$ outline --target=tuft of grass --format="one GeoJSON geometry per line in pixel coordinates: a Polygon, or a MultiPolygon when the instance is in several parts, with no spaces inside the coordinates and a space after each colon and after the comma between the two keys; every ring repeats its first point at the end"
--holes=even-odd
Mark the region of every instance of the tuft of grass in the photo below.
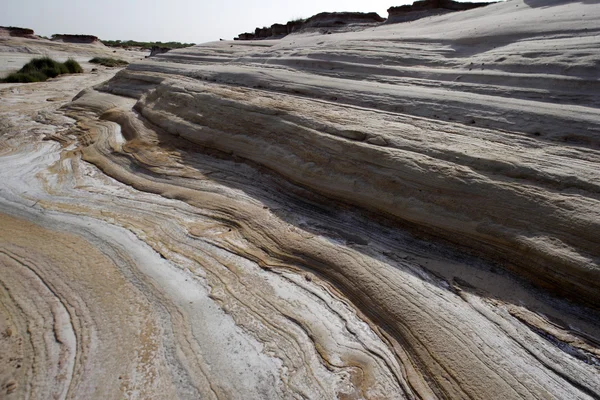
{"type": "Polygon", "coordinates": [[[91,63],[98,64],[108,67],[119,67],[123,66],[128,65],[128,62],[120,59],[110,58],[98,57],[94,57],[96,58],[92,58],[89,62],[91,63]]]}
{"type": "Polygon", "coordinates": [[[40,72],[24,73],[20,72],[16,72],[10,74],[1,81],[7,83],[23,83],[38,82],[42,82],[48,79],[47,76],[40,72]]]}
{"type": "Polygon", "coordinates": [[[42,57],[33,59],[23,66],[18,72],[9,75],[1,82],[13,83],[43,82],[49,78],[53,78],[62,74],[77,73],[82,73],[83,70],[79,64],[74,60],[70,59],[63,63],[58,62],[48,57],[42,57]]]}
{"type": "Polygon", "coordinates": [[[70,74],[71,73],[83,73],[83,69],[78,62],[71,58],[69,58],[64,64],[67,68],[70,74]]]}

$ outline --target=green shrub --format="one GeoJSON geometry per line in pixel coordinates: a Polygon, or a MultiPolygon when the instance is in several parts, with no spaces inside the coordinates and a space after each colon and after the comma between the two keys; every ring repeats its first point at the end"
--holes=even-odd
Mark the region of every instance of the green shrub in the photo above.
{"type": "Polygon", "coordinates": [[[55,77],[61,74],[68,73],[68,70],[65,65],[54,60],[48,57],[44,57],[42,58],[37,58],[32,60],[24,66],[17,72],[28,73],[33,73],[37,71],[41,72],[48,77],[55,77]]]}
{"type": "Polygon", "coordinates": [[[94,57],[96,58],[92,58],[89,62],[91,63],[98,64],[108,67],[118,67],[128,65],[128,62],[120,59],[110,58],[98,57],[94,57]]]}
{"type": "Polygon", "coordinates": [[[82,73],[83,69],[82,68],[78,62],[71,58],[69,58],[64,64],[67,68],[70,74],[71,73],[82,73]]]}
{"type": "Polygon", "coordinates": [[[22,83],[37,82],[41,82],[46,81],[48,77],[42,73],[38,71],[30,73],[17,72],[12,73],[2,80],[2,82],[9,83],[22,83]]]}
{"type": "Polygon", "coordinates": [[[53,78],[61,74],[76,73],[81,73],[84,71],[81,67],[75,60],[71,59],[64,63],[58,62],[48,57],[42,57],[33,59],[22,67],[18,72],[10,74],[9,76],[2,80],[2,82],[13,83],[41,82],[45,81],[49,78],[53,78]]]}

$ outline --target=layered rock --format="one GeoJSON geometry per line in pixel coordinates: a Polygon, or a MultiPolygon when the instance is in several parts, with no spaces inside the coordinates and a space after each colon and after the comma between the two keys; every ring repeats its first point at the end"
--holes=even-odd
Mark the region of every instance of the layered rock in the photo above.
{"type": "Polygon", "coordinates": [[[327,27],[333,27],[350,24],[370,24],[382,22],[386,20],[374,12],[367,13],[353,12],[324,12],[315,15],[307,19],[302,27],[316,27],[320,28],[327,27]]]}
{"type": "Polygon", "coordinates": [[[152,46],[152,48],[150,50],[150,55],[146,57],[151,57],[155,56],[159,54],[163,54],[168,52],[173,49],[168,47],[152,46]]]}
{"type": "Polygon", "coordinates": [[[0,355],[10,363],[0,373],[6,396],[97,398],[349,398],[592,399],[600,397],[599,247],[596,236],[600,222],[600,101],[597,77],[600,43],[596,30],[600,7],[592,3],[554,1],[552,7],[529,8],[528,2],[512,1],[469,12],[330,35],[296,34],[293,41],[216,42],[170,52],[132,65],[109,81],[82,91],[61,109],[45,100],[53,90],[72,96],[78,91],[60,80],[2,90],[0,165],[0,332],[0,355]],[[41,101],[24,105],[26,90],[41,101]]]}
{"type": "Polygon", "coordinates": [[[0,26],[0,37],[5,36],[15,37],[32,38],[37,38],[34,33],[34,30],[26,28],[14,27],[4,27],[0,26]]]}
{"type": "Polygon", "coordinates": [[[234,40],[248,40],[272,38],[280,38],[302,29],[313,28],[338,28],[349,25],[362,24],[374,24],[386,21],[376,13],[344,12],[324,12],[315,15],[307,19],[296,20],[287,22],[287,24],[274,24],[270,27],[256,28],[254,33],[242,33],[234,40]]]}
{"type": "MultiPolygon", "coordinates": [[[[295,95],[323,100],[343,122],[332,122],[320,113],[310,117],[315,105],[306,104],[304,112],[278,110],[274,119],[267,108],[241,98],[231,101],[203,89],[165,83],[140,99],[139,111],[154,124],[195,142],[250,159],[322,194],[394,216],[456,243],[464,244],[503,260],[507,267],[558,293],[593,304],[600,304],[599,267],[600,250],[595,233],[600,228],[595,200],[599,178],[583,170],[572,169],[580,163],[556,170],[555,165],[570,164],[566,159],[528,155],[507,160],[507,149],[517,146],[524,152],[539,153],[538,141],[577,144],[568,157],[587,158],[588,148],[597,148],[600,142],[596,134],[600,127],[596,110],[598,98],[587,90],[595,90],[594,71],[599,61],[590,52],[579,65],[570,61],[566,75],[546,74],[566,67],[559,55],[544,56],[545,64],[531,65],[528,58],[497,50],[498,43],[490,40],[476,58],[467,56],[473,51],[472,36],[461,29],[462,19],[457,17],[453,25],[443,22],[438,26],[431,22],[403,31],[390,27],[368,34],[350,33],[329,41],[322,38],[304,41],[293,57],[285,57],[287,45],[274,46],[263,59],[260,51],[230,60],[245,67],[222,64],[182,68],[177,63],[177,52],[159,65],[136,65],[128,73],[137,82],[137,71],[152,70],[254,88],[258,87],[284,93],[277,101],[289,105],[295,95]],[[453,58],[442,49],[443,58],[430,58],[437,40],[452,40],[438,31],[444,25],[454,29],[453,58]],[[339,103],[399,114],[392,119],[360,110],[347,113],[339,103]],[[588,83],[579,98],[572,97],[574,72],[588,83]],[[420,46],[401,45],[393,36],[411,35],[420,46]],[[586,200],[561,193],[566,190],[586,190],[586,200]],[[257,110],[251,114],[240,112],[225,116],[217,110],[257,110]],[[487,144],[485,138],[495,132],[496,148],[487,144]],[[434,121],[413,122],[403,114],[434,121]],[[419,68],[404,65],[408,50],[413,64],[419,68]],[[277,141],[280,134],[294,137],[293,141],[277,141]],[[451,155],[438,143],[452,143],[451,155]],[[544,93],[552,87],[554,97],[549,101],[544,93]],[[570,209],[578,209],[586,217],[575,217],[570,209]],[[298,69],[294,75],[276,66],[298,69]],[[414,88],[423,79],[435,82],[414,88]],[[347,74],[359,80],[348,85],[347,74]],[[256,63],[269,64],[266,71],[256,63]],[[255,120],[248,126],[248,114],[255,120]],[[409,132],[410,140],[400,133],[409,132]],[[458,140],[468,134],[467,141],[458,140]]],[[[495,37],[494,29],[486,26],[487,9],[467,16],[481,37],[495,37]]],[[[506,50],[515,47],[521,32],[512,39],[509,26],[497,34],[506,50]]],[[[544,27],[549,33],[563,28],[563,21],[557,16],[554,23],[544,27]]],[[[530,39],[530,54],[539,54],[537,31],[530,39]]],[[[197,51],[210,60],[211,45],[197,51]]],[[[573,27],[574,32],[586,32],[584,23],[573,27]]],[[[109,90],[124,90],[117,79],[109,90]]],[[[515,31],[527,29],[513,21],[515,31]]],[[[294,110],[300,109],[301,100],[294,100],[294,110]]],[[[573,42],[595,40],[587,36],[573,42]]],[[[573,54],[580,54],[574,43],[573,54]]],[[[192,60],[186,52],[186,64],[192,60]]],[[[517,19],[528,12],[517,13],[517,19]]]]}
{"type": "Polygon", "coordinates": [[[271,35],[274,36],[284,36],[291,32],[289,32],[287,25],[279,24],[273,24],[271,27],[271,35]]]}
{"type": "Polygon", "coordinates": [[[387,10],[388,14],[387,23],[392,23],[407,22],[434,15],[444,14],[449,12],[470,10],[491,4],[494,2],[461,2],[450,0],[419,0],[421,1],[416,1],[411,5],[407,5],[391,7],[387,10]]]}
{"type": "Polygon", "coordinates": [[[82,44],[101,44],[98,37],[91,35],[69,34],[53,34],[51,40],[65,43],[82,44]]]}
{"type": "MultiPolygon", "coordinates": [[[[328,198],[364,208],[402,223],[413,232],[438,239],[489,260],[545,291],[533,297],[555,295],[597,309],[600,299],[600,248],[596,238],[600,225],[599,147],[600,117],[596,75],[600,42],[592,30],[600,11],[599,6],[565,2],[553,9],[524,7],[524,3],[505,3],[442,18],[327,36],[296,36],[296,40],[231,47],[230,43],[211,43],[183,52],[171,52],[158,62],[134,64],[100,89],[106,92],[134,97],[140,118],[163,133],[271,170],[292,182],[328,198]],[[587,15],[577,21],[567,16],[587,15]],[[532,26],[531,20],[545,21],[532,26]]],[[[252,217],[238,214],[239,206],[213,206],[221,212],[234,214],[246,237],[285,264],[295,260],[337,288],[395,343],[399,359],[408,359],[418,378],[408,378],[408,396],[459,398],[537,397],[549,394],[557,398],[598,396],[594,339],[579,348],[586,356],[572,358],[569,351],[540,362],[539,356],[575,331],[554,332],[534,314],[521,315],[500,282],[497,275],[474,280],[475,269],[459,277],[457,266],[423,264],[423,270],[445,278],[450,295],[409,290],[405,275],[355,254],[314,244],[310,224],[297,223],[310,231],[305,235],[282,231],[259,217],[267,236],[251,234],[259,229],[252,217]],[[496,347],[489,340],[507,335],[480,325],[472,331],[473,315],[449,299],[456,294],[504,330],[515,321],[532,334],[551,339],[549,347],[517,349],[504,342],[496,347]],[[551,379],[539,370],[522,375],[522,364],[565,373],[565,362],[580,366],[590,378],[561,375],[561,384],[547,388],[551,379]],[[501,308],[512,317],[496,319],[501,308]],[[479,300],[493,308],[479,308],[479,300]],[[469,340],[461,332],[473,332],[469,340]]],[[[154,180],[151,184],[112,170],[109,153],[87,159],[133,186],[206,207],[210,200],[154,180]]],[[[339,233],[346,245],[364,250],[382,245],[374,236],[361,237],[351,223],[339,233]]],[[[511,329],[519,346],[526,343],[511,329]]],[[[528,302],[528,312],[538,307],[528,302]]],[[[155,165],[155,159],[140,162],[155,165]]]]}

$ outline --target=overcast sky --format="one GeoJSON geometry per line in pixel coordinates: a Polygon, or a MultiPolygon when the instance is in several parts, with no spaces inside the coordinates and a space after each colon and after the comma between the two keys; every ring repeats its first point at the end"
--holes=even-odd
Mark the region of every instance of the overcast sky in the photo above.
{"type": "Polygon", "coordinates": [[[291,1],[269,0],[108,0],[0,0],[0,26],[16,26],[34,29],[37,34],[48,36],[57,33],[92,34],[103,39],[120,40],[161,41],[175,41],[199,43],[221,39],[231,39],[241,32],[252,31],[258,26],[269,26],[274,23],[284,23],[291,19],[305,18],[323,11],[373,11],[386,18],[388,7],[412,3],[412,0],[309,0],[291,1]]]}

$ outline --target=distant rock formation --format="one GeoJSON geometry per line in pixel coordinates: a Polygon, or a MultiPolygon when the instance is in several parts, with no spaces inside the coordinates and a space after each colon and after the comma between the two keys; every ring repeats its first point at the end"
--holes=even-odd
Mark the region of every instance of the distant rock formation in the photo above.
{"type": "Polygon", "coordinates": [[[388,8],[388,16],[387,23],[395,23],[406,22],[433,15],[443,14],[450,12],[467,10],[492,4],[492,2],[459,2],[451,0],[423,0],[419,1],[415,1],[412,5],[405,5],[388,8]]]}
{"type": "Polygon", "coordinates": [[[353,12],[335,12],[331,13],[327,12],[323,12],[315,15],[307,19],[303,27],[336,27],[342,25],[361,23],[378,23],[386,20],[374,12],[367,13],[353,12]]]}
{"type": "Polygon", "coordinates": [[[156,56],[156,55],[165,53],[171,50],[171,48],[169,47],[154,46],[149,50],[151,51],[149,56],[148,56],[145,58],[156,56]]]}
{"type": "Polygon", "coordinates": [[[52,34],[52,40],[55,41],[67,43],[90,44],[100,44],[99,38],[95,36],[91,35],[69,34],[52,34]]]}
{"type": "Polygon", "coordinates": [[[315,15],[305,20],[296,20],[287,22],[285,25],[277,23],[270,27],[256,28],[254,33],[243,33],[233,40],[248,40],[272,38],[279,38],[304,28],[338,28],[349,24],[368,23],[379,23],[386,20],[374,12],[367,13],[355,12],[324,12],[315,15]]]}
{"type": "Polygon", "coordinates": [[[38,37],[34,35],[34,30],[28,28],[12,27],[4,27],[0,26],[0,37],[4,36],[29,38],[38,39],[38,37]]]}

